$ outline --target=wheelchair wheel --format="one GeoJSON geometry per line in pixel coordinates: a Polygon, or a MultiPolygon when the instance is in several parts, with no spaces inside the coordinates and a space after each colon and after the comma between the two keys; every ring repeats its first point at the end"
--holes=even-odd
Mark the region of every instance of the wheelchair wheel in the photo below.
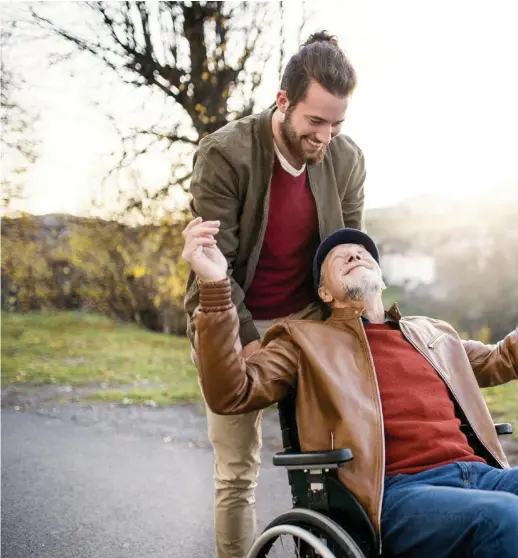
{"type": "Polygon", "coordinates": [[[267,526],[250,551],[248,558],[265,558],[269,556],[279,556],[303,558],[366,558],[349,534],[336,523],[327,517],[311,510],[301,508],[291,510],[280,515],[267,526]]]}

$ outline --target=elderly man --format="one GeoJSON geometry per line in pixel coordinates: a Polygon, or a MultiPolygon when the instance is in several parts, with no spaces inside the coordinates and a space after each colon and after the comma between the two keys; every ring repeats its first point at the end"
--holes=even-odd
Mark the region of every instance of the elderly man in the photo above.
{"type": "Polygon", "coordinates": [[[395,305],[387,312],[383,308],[381,293],[384,287],[376,244],[366,233],[351,229],[339,229],[320,244],[314,260],[313,276],[320,298],[332,309],[328,321],[284,320],[274,325],[266,334],[261,350],[245,360],[235,348],[240,324],[231,298],[225,260],[215,242],[220,223],[195,220],[186,227],[184,255],[200,282],[200,307],[196,316],[197,346],[201,383],[207,403],[216,414],[236,414],[264,408],[296,390],[298,428],[302,451],[313,451],[350,446],[356,459],[339,471],[339,479],[358,497],[382,538],[385,549],[391,556],[513,558],[518,557],[518,469],[510,469],[479,388],[505,383],[518,377],[518,329],[496,345],[461,340],[455,330],[444,321],[423,317],[402,317],[395,305]],[[475,452],[459,428],[461,421],[469,423],[482,449],[475,452]]]}

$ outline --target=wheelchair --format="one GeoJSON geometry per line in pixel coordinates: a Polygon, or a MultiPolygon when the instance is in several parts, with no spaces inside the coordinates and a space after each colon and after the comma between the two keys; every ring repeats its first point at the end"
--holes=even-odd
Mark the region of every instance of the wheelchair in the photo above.
{"type": "MultiPolygon", "coordinates": [[[[292,495],[293,508],[281,514],[268,525],[254,543],[247,558],[264,558],[268,556],[294,556],[302,558],[369,558],[380,557],[380,538],[366,512],[355,496],[338,480],[336,469],[346,466],[353,457],[352,451],[346,448],[320,452],[301,453],[295,416],[295,395],[286,398],[278,404],[279,415],[284,451],[274,455],[273,465],[286,467],[292,495]]],[[[467,423],[460,426],[473,448],[478,451],[476,438],[467,423]]],[[[512,434],[512,426],[508,422],[494,425],[498,435],[512,434]]]]}

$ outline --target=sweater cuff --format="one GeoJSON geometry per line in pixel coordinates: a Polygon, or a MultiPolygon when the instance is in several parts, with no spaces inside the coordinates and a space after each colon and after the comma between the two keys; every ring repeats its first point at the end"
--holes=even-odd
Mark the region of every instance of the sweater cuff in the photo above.
{"type": "Polygon", "coordinates": [[[200,295],[200,301],[199,312],[216,312],[228,310],[232,307],[231,290],[230,279],[226,276],[224,279],[217,281],[209,282],[199,281],[200,295]]]}

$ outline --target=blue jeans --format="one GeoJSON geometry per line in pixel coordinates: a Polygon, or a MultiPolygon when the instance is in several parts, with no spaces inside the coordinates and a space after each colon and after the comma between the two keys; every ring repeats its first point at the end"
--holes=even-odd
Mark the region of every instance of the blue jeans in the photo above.
{"type": "Polygon", "coordinates": [[[478,462],[458,462],[410,475],[402,474],[386,477],[381,527],[384,555],[402,558],[408,557],[433,558],[518,558],[518,468],[501,470],[478,462]]]}

